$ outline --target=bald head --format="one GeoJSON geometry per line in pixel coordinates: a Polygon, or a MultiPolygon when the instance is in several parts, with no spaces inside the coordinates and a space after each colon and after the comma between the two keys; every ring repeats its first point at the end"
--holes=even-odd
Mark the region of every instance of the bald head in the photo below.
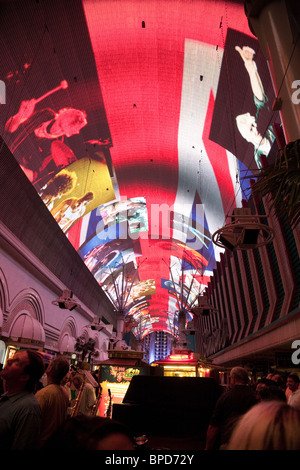
{"type": "Polygon", "coordinates": [[[241,367],[235,367],[231,370],[230,375],[231,381],[233,384],[240,385],[247,385],[249,382],[249,378],[247,370],[241,367]]]}

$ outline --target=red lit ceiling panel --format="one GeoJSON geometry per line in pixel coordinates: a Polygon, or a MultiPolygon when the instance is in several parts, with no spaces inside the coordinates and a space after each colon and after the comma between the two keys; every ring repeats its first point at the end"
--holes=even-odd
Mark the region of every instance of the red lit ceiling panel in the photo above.
{"type": "Polygon", "coordinates": [[[250,33],[242,2],[204,1],[77,0],[73,2],[55,0],[51,2],[9,2],[2,4],[0,50],[1,79],[6,88],[6,104],[0,108],[1,133],[15,157],[58,223],[95,277],[119,310],[133,317],[139,325],[134,333],[144,336],[155,330],[174,332],[174,319],[179,309],[189,307],[195,297],[206,284],[220,254],[211,241],[212,234],[224,224],[226,216],[243,198],[242,176],[257,166],[257,147],[237,126],[237,116],[252,115],[260,119],[260,133],[273,139],[267,128],[271,114],[268,106],[274,95],[267,65],[256,40],[250,33]],[[263,88],[263,100],[254,96],[245,64],[250,56],[257,66],[263,88]]]}

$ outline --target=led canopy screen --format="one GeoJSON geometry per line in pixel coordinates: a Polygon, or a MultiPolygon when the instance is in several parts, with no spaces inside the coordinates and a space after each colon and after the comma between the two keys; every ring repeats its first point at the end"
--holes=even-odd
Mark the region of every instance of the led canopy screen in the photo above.
{"type": "Polygon", "coordinates": [[[1,134],[16,159],[68,239],[116,307],[131,319],[134,333],[141,338],[155,330],[174,332],[178,310],[187,309],[187,320],[191,320],[190,308],[199,292],[206,286],[222,250],[212,243],[212,234],[224,225],[226,217],[243,200],[245,191],[243,176],[259,168],[261,155],[267,156],[274,140],[271,124],[280,120],[270,109],[274,94],[268,68],[257,41],[250,33],[242,2],[198,1],[86,0],[38,2],[25,1],[1,2],[0,59],[0,81],[5,84],[6,102],[0,108],[1,134]],[[253,91],[248,72],[252,66],[257,68],[260,91],[253,91]],[[259,143],[249,134],[254,125],[264,141],[259,143]]]}

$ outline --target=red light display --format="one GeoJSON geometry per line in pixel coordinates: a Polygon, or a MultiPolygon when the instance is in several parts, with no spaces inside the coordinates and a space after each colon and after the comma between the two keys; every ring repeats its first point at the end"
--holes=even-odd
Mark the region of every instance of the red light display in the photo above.
{"type": "Polygon", "coordinates": [[[168,357],[168,361],[173,362],[186,362],[194,360],[193,353],[188,353],[190,354],[172,354],[168,357]]]}
{"type": "MultiPolygon", "coordinates": [[[[184,276],[187,305],[207,283],[220,253],[211,240],[212,234],[223,225],[230,209],[241,203],[240,172],[253,167],[254,155],[264,152],[240,134],[236,118],[247,114],[259,117],[261,130],[270,121],[268,103],[272,103],[274,95],[267,65],[256,40],[250,32],[242,3],[201,1],[197,2],[179,2],[153,0],[143,1],[75,0],[71,2],[55,0],[41,4],[25,0],[21,2],[7,2],[3,5],[0,51],[0,80],[6,84],[6,104],[0,107],[3,137],[14,156],[61,228],[100,284],[112,297],[116,295],[112,274],[115,270],[120,287],[122,266],[130,265],[130,272],[136,272],[126,310],[141,326],[134,331],[144,336],[154,330],[174,331],[174,315],[179,308],[176,290],[184,276]],[[263,98],[254,97],[244,60],[250,49],[263,85],[263,98]],[[193,289],[188,289],[193,278],[193,289]]],[[[272,119],[279,121],[277,114],[272,114],[272,119]]]]}

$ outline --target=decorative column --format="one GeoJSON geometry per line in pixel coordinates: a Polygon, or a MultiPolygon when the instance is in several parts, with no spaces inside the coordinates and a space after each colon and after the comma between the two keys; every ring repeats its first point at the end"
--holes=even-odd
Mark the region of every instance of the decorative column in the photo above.
{"type": "Polygon", "coordinates": [[[119,311],[117,311],[117,333],[116,340],[121,341],[123,338],[124,324],[125,314],[123,310],[119,311]]]}
{"type": "Polygon", "coordinates": [[[300,3],[296,0],[245,0],[245,12],[248,19],[250,30],[257,38],[261,48],[269,65],[271,75],[277,98],[273,105],[273,109],[280,111],[286,143],[294,141],[300,138],[300,26],[300,3]]]}

